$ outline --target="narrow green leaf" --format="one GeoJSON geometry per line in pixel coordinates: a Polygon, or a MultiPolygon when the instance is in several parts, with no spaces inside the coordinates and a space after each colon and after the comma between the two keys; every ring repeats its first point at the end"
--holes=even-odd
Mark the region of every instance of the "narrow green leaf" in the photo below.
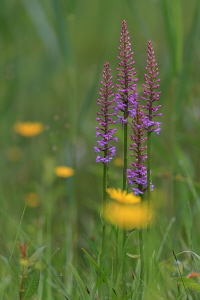
{"type": "Polygon", "coordinates": [[[24,300],[28,299],[34,295],[37,291],[39,283],[40,275],[40,271],[38,270],[34,270],[27,274],[27,277],[25,277],[24,284],[23,290],[24,288],[23,294],[23,298],[24,300]]]}
{"type": "Polygon", "coordinates": [[[84,284],[77,271],[73,266],[71,263],[70,266],[75,277],[79,286],[81,294],[82,294],[82,298],[80,299],[90,299],[90,297],[86,289],[86,285],[84,284]]]}
{"type": "Polygon", "coordinates": [[[145,18],[144,17],[143,9],[141,9],[141,6],[139,1],[136,1],[126,0],[128,5],[128,6],[132,12],[133,14],[134,12],[134,18],[136,18],[138,26],[140,27],[140,33],[146,38],[144,39],[149,39],[149,36],[151,36],[151,32],[150,32],[148,24],[145,18]]]}
{"type": "Polygon", "coordinates": [[[12,263],[8,261],[6,257],[0,255],[0,259],[4,262],[8,270],[11,274],[15,282],[19,287],[20,284],[20,279],[18,271],[16,267],[14,267],[12,263]]]}
{"type": "Polygon", "coordinates": [[[175,58],[176,60],[175,50],[176,52],[175,45],[175,36],[172,19],[171,14],[171,9],[170,4],[172,3],[166,0],[163,0],[162,3],[162,10],[163,18],[165,26],[167,40],[169,49],[169,53],[171,61],[171,68],[174,75],[175,73],[175,69],[176,63],[175,58]]]}
{"type": "Polygon", "coordinates": [[[122,253],[122,258],[120,268],[119,270],[117,279],[115,287],[116,291],[118,291],[120,285],[121,279],[123,268],[123,264],[124,264],[123,260],[124,260],[126,255],[127,255],[126,251],[128,243],[129,243],[129,241],[133,235],[138,231],[135,230],[131,232],[127,238],[125,243],[124,246],[122,253]]]}
{"type": "Polygon", "coordinates": [[[97,258],[99,254],[99,251],[96,246],[94,242],[87,238],[86,239],[92,251],[97,258]]]}
{"type": "Polygon", "coordinates": [[[183,284],[188,288],[200,293],[200,284],[196,283],[193,279],[189,278],[183,278],[183,277],[181,278],[179,277],[174,279],[180,284],[181,284],[185,283],[183,284]]]}
{"type": "Polygon", "coordinates": [[[82,106],[81,106],[79,115],[77,119],[78,120],[77,123],[78,130],[83,130],[84,127],[83,126],[84,122],[87,117],[89,111],[95,98],[96,94],[95,95],[97,88],[99,79],[99,75],[101,71],[100,69],[100,65],[102,68],[102,64],[100,63],[96,65],[98,66],[98,67],[95,73],[96,75],[90,87],[89,88],[84,100],[83,101],[82,106]]]}
{"type": "Polygon", "coordinates": [[[102,278],[103,279],[107,282],[106,283],[110,284],[110,281],[107,275],[104,271],[104,270],[101,269],[98,265],[93,259],[87,252],[86,250],[82,248],[82,249],[88,258],[89,260],[98,272],[101,274],[102,278]]]}
{"type": "Polygon", "coordinates": [[[35,262],[41,255],[43,251],[46,246],[43,246],[41,247],[34,252],[30,257],[28,260],[29,266],[33,265],[35,262]]]}
{"type": "Polygon", "coordinates": [[[161,254],[166,242],[167,237],[171,229],[171,228],[175,221],[175,218],[172,218],[169,223],[169,224],[166,229],[165,234],[164,233],[163,238],[160,244],[160,245],[156,258],[157,256],[157,261],[159,261],[161,254]]]}
{"type": "Polygon", "coordinates": [[[182,27],[183,29],[182,18],[182,8],[181,1],[179,0],[175,0],[177,1],[173,1],[172,4],[171,10],[173,22],[173,27],[175,42],[175,51],[176,73],[177,74],[180,72],[182,64],[183,48],[183,32],[182,27]]]}
{"type": "Polygon", "coordinates": [[[126,255],[132,258],[136,259],[140,258],[140,255],[137,254],[133,255],[135,254],[126,253],[126,255]]]}
{"type": "Polygon", "coordinates": [[[194,283],[194,280],[192,278],[184,277],[175,277],[174,280],[175,280],[179,283],[180,283],[184,282],[185,284],[194,283]]]}
{"type": "Polygon", "coordinates": [[[69,68],[71,68],[73,64],[73,57],[72,44],[69,32],[68,23],[66,20],[64,12],[64,9],[62,1],[53,0],[52,3],[52,12],[54,15],[55,25],[57,33],[57,38],[59,42],[60,48],[63,54],[69,68]]]}
{"type": "Polygon", "coordinates": [[[41,40],[46,48],[47,52],[52,54],[55,55],[59,53],[59,49],[57,41],[57,38],[51,24],[50,23],[46,15],[46,12],[43,7],[41,1],[36,1],[38,0],[32,1],[27,1],[23,0],[22,3],[23,4],[33,23],[34,24],[38,34],[40,36],[41,40]]]}
{"type": "Polygon", "coordinates": [[[114,288],[113,289],[114,283],[114,270],[113,259],[112,262],[111,277],[110,282],[111,282],[109,286],[109,298],[107,299],[117,299],[117,294],[114,288]]]}
{"type": "Polygon", "coordinates": [[[185,284],[188,288],[200,293],[200,285],[194,282],[195,283],[191,283],[185,284]]]}
{"type": "MultiPolygon", "coordinates": [[[[197,38],[199,30],[199,24],[200,8],[200,4],[199,0],[196,1],[196,6],[194,7],[191,25],[188,31],[188,33],[185,39],[184,44],[185,44],[184,51],[184,55],[183,59],[184,63],[182,67],[182,70],[181,75],[179,79],[180,85],[179,84],[178,95],[176,101],[176,107],[175,105],[176,114],[182,117],[183,113],[183,108],[185,107],[184,102],[187,89],[190,82],[193,78],[191,80],[191,74],[190,70],[193,64],[192,65],[192,60],[194,53],[195,46],[195,42],[197,38]]],[[[194,120],[195,122],[195,117],[194,120]]]]}
{"type": "Polygon", "coordinates": [[[10,269],[9,263],[6,257],[5,257],[1,255],[0,254],[0,259],[4,262],[8,269],[10,269]]]}
{"type": "MultiPolygon", "coordinates": [[[[195,252],[188,250],[184,251],[181,252],[176,254],[176,258],[177,257],[181,254],[185,253],[189,253],[192,254],[200,260],[200,256],[195,253],[195,252]]],[[[160,267],[168,262],[174,258],[174,256],[171,256],[169,259],[161,263],[160,262],[160,267]]]]}

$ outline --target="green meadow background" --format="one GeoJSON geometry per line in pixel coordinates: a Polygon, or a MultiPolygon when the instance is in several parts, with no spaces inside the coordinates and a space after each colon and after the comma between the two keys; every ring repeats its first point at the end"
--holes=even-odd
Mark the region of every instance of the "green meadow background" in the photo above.
{"type": "MultiPolygon", "coordinates": [[[[135,66],[139,80],[138,91],[142,91],[143,76],[145,71],[147,41],[152,40],[159,69],[162,111],[162,129],[159,136],[153,136],[152,155],[152,177],[155,187],[154,200],[158,208],[157,220],[155,226],[155,237],[151,245],[159,264],[169,260],[165,277],[155,277],[161,288],[161,296],[144,299],[187,299],[184,293],[178,298],[176,282],[171,279],[180,275],[171,250],[177,253],[182,276],[186,276],[191,272],[199,272],[200,263],[198,257],[190,253],[178,254],[183,251],[192,251],[200,256],[199,229],[200,203],[200,79],[199,71],[200,63],[200,0],[194,0],[114,0],[1,0],[0,7],[0,213],[0,255],[11,261],[20,271],[18,243],[33,240],[29,250],[30,254],[40,247],[45,246],[41,260],[43,264],[38,291],[34,299],[88,299],[80,294],[79,286],[70,266],[71,263],[78,271],[85,285],[92,279],[94,274],[81,248],[91,253],[89,245],[92,239],[98,249],[101,242],[101,223],[99,211],[102,198],[102,165],[95,163],[95,154],[93,148],[96,144],[95,133],[98,91],[104,62],[109,61],[112,69],[115,84],[120,29],[122,20],[126,19],[134,54],[135,66]],[[13,132],[13,125],[19,121],[43,122],[45,129],[43,133],[31,138],[24,138],[13,132]],[[54,174],[54,167],[64,164],[75,169],[75,176],[67,179],[59,178],[54,174]],[[35,208],[25,206],[25,198],[28,193],[36,193],[40,199],[40,204],[35,208]]],[[[0,300],[18,299],[18,289],[3,259],[0,262],[0,300]]],[[[121,168],[115,165],[114,160],[110,163],[110,186],[117,188],[122,188],[121,168]]],[[[117,151],[117,158],[122,156],[122,131],[119,130],[119,141],[117,151]]],[[[188,290],[189,299],[198,299],[199,293],[188,290]]]]}

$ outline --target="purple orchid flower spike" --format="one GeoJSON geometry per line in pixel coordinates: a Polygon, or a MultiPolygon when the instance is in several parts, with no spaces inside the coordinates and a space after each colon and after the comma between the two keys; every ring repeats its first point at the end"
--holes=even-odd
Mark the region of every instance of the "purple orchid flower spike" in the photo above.
{"type": "Polygon", "coordinates": [[[128,116],[133,117],[135,114],[135,99],[138,97],[136,89],[136,82],[139,80],[136,78],[132,78],[136,75],[135,68],[132,66],[136,63],[133,60],[133,56],[134,52],[132,52],[131,47],[129,32],[127,29],[127,25],[125,19],[122,23],[122,27],[120,35],[120,44],[119,48],[118,48],[120,52],[118,58],[120,62],[118,63],[119,67],[117,70],[119,72],[117,81],[120,82],[116,86],[118,90],[115,100],[117,105],[116,106],[116,111],[122,111],[124,116],[118,116],[119,122],[123,124],[127,123],[128,116]]]}
{"type": "Polygon", "coordinates": [[[154,102],[159,101],[161,92],[156,91],[159,87],[159,85],[160,79],[157,79],[158,75],[159,74],[155,57],[153,47],[151,41],[148,41],[147,51],[148,53],[148,57],[146,69],[148,73],[144,75],[145,83],[147,83],[142,85],[144,88],[143,95],[145,96],[140,98],[148,102],[145,103],[147,104],[142,106],[145,111],[145,115],[148,117],[149,121],[147,125],[147,131],[149,132],[153,132],[153,131],[159,134],[160,130],[160,125],[161,123],[152,121],[154,120],[152,119],[157,116],[161,116],[163,114],[161,113],[157,113],[158,109],[162,106],[160,105],[154,105],[154,102]]]}
{"type": "Polygon", "coordinates": [[[103,87],[100,88],[100,92],[101,98],[97,100],[99,102],[97,103],[101,108],[101,112],[97,112],[98,118],[95,119],[99,122],[100,127],[95,127],[96,131],[96,137],[100,138],[98,142],[98,146],[94,147],[95,153],[99,153],[103,152],[103,156],[97,155],[96,162],[102,162],[107,165],[116,153],[116,147],[110,144],[111,141],[118,141],[118,137],[113,137],[113,134],[118,130],[110,128],[111,124],[116,124],[116,121],[112,121],[112,117],[116,115],[114,108],[113,101],[114,103],[113,95],[114,97],[113,89],[114,87],[112,81],[111,70],[107,61],[104,65],[103,76],[103,81],[100,82],[103,87]]]}
{"type": "Polygon", "coordinates": [[[158,109],[162,106],[156,103],[160,98],[160,94],[157,90],[159,86],[160,79],[157,78],[159,74],[155,57],[153,47],[151,41],[148,41],[147,52],[148,59],[146,69],[147,73],[144,76],[145,82],[146,83],[142,85],[144,88],[143,92],[144,96],[140,98],[146,101],[146,105],[142,106],[144,110],[144,114],[147,120],[146,124],[147,138],[147,154],[148,158],[147,169],[147,199],[150,200],[150,191],[152,191],[151,176],[151,133],[155,131],[158,135],[160,131],[160,125],[161,123],[153,121],[153,117],[158,117],[162,115],[161,113],[157,113],[158,109]]]}
{"type": "MultiPolygon", "coordinates": [[[[130,137],[133,143],[130,146],[129,150],[133,152],[133,153],[129,154],[134,157],[135,157],[135,161],[132,165],[133,169],[127,169],[127,176],[129,185],[133,186],[132,189],[135,195],[142,194],[144,193],[147,188],[147,170],[146,166],[147,154],[146,152],[147,146],[145,145],[147,138],[145,135],[146,131],[146,128],[148,124],[148,119],[143,113],[139,104],[138,104],[136,109],[136,113],[135,116],[132,121],[132,125],[133,133],[130,137]]],[[[150,187],[153,188],[153,186],[150,187]]]]}

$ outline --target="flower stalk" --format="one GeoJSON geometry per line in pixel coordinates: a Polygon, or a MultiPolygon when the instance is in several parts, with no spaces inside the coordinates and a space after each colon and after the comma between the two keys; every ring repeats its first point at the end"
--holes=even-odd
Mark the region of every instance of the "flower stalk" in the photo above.
{"type": "MultiPolygon", "coordinates": [[[[127,25],[125,20],[122,20],[122,26],[120,36],[120,40],[118,60],[119,60],[117,71],[118,71],[118,77],[116,86],[118,90],[115,100],[116,102],[116,106],[115,110],[122,113],[118,115],[118,121],[122,124],[123,130],[123,183],[123,190],[127,191],[127,168],[128,140],[128,118],[135,116],[135,101],[137,97],[136,87],[136,83],[138,79],[133,77],[136,75],[135,68],[132,66],[136,63],[133,60],[133,53],[131,49],[131,46],[129,32],[127,29],[127,25]]],[[[125,246],[126,236],[126,229],[123,232],[122,245],[123,250],[125,246]]],[[[125,262],[123,264],[123,277],[125,281],[125,262]]],[[[116,256],[118,256],[117,248],[116,250],[116,256]]],[[[125,256],[122,258],[124,262],[125,260],[125,256]]],[[[119,241],[116,242],[119,243],[119,241]]]]}
{"type": "Polygon", "coordinates": [[[19,249],[21,254],[20,258],[20,262],[22,267],[21,274],[21,281],[19,289],[19,296],[20,300],[23,300],[24,288],[24,283],[26,275],[26,271],[28,262],[27,257],[27,242],[25,242],[22,244],[19,243],[19,249]]]}
{"type": "Polygon", "coordinates": [[[151,136],[152,132],[156,132],[158,135],[160,131],[160,125],[161,123],[153,121],[153,117],[158,117],[162,115],[162,113],[156,113],[161,106],[162,105],[155,105],[156,102],[160,100],[160,96],[161,92],[158,92],[159,85],[160,79],[157,78],[159,73],[158,70],[154,52],[153,47],[151,41],[148,41],[147,50],[147,56],[148,56],[146,69],[147,73],[144,74],[145,84],[142,85],[144,88],[143,92],[144,96],[140,98],[146,101],[146,105],[142,106],[145,112],[144,115],[148,118],[147,129],[147,166],[147,199],[151,200],[150,199],[150,191],[152,190],[151,183],[151,136]]]}
{"type": "MultiPolygon", "coordinates": [[[[98,145],[94,147],[95,152],[98,153],[96,158],[96,162],[103,162],[103,215],[106,214],[107,201],[107,197],[106,190],[108,186],[108,168],[110,160],[115,156],[116,151],[116,147],[111,144],[112,140],[117,142],[118,138],[113,136],[118,129],[112,129],[110,125],[116,124],[116,121],[113,121],[112,117],[116,115],[114,108],[113,101],[114,103],[113,95],[114,97],[113,89],[114,87],[112,81],[111,70],[108,62],[104,63],[103,76],[103,80],[100,82],[102,86],[99,93],[101,98],[97,100],[97,103],[101,108],[100,112],[97,113],[98,117],[96,119],[99,123],[99,127],[95,127],[96,131],[96,136],[100,139],[97,141],[98,145]]],[[[103,227],[102,250],[102,255],[103,255],[105,247],[106,226],[103,220],[103,227]]]]}
{"type": "Polygon", "coordinates": [[[147,154],[146,152],[147,146],[143,144],[146,142],[147,138],[145,135],[146,128],[146,124],[148,123],[147,117],[145,116],[144,115],[139,104],[138,104],[136,109],[136,113],[135,116],[132,121],[132,127],[133,133],[130,137],[133,143],[131,144],[129,150],[134,153],[129,154],[135,158],[134,163],[132,163],[132,169],[128,169],[127,172],[127,177],[129,180],[129,184],[134,187],[132,187],[133,192],[137,195],[139,194],[143,194],[147,188],[147,171],[146,166],[147,154]]]}
{"type": "Polygon", "coordinates": [[[120,39],[119,54],[118,58],[119,60],[117,71],[119,72],[116,86],[118,90],[118,92],[115,99],[116,103],[116,112],[122,111],[122,116],[118,114],[118,121],[123,124],[124,132],[124,143],[123,176],[123,190],[127,190],[127,156],[128,146],[127,142],[128,136],[128,117],[133,117],[135,114],[135,101],[137,97],[136,86],[137,78],[132,77],[136,75],[135,68],[132,66],[136,63],[133,60],[133,53],[131,49],[131,45],[130,41],[129,32],[127,29],[127,25],[125,19],[122,23],[122,27],[120,35],[120,39]]]}

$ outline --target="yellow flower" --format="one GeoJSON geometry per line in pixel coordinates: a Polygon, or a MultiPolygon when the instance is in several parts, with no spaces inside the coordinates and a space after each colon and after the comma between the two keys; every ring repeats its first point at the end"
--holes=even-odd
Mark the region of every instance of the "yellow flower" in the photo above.
{"type": "Polygon", "coordinates": [[[123,162],[122,158],[118,157],[116,157],[113,161],[115,166],[118,167],[122,167],[123,166],[123,162]]]}
{"type": "Polygon", "coordinates": [[[73,176],[75,172],[74,169],[73,169],[69,167],[64,166],[60,166],[55,168],[55,173],[58,177],[67,178],[73,176]]]}
{"type": "Polygon", "coordinates": [[[114,202],[110,203],[108,203],[106,211],[104,218],[112,224],[124,229],[136,229],[144,228],[151,224],[154,218],[154,214],[152,209],[149,208],[146,204],[130,205],[125,204],[121,204],[114,202]]]}
{"type": "Polygon", "coordinates": [[[40,200],[39,196],[35,193],[27,193],[25,197],[25,202],[29,208],[30,207],[35,208],[40,206],[40,200]]]}
{"type": "Polygon", "coordinates": [[[20,259],[20,264],[23,266],[27,266],[28,264],[28,260],[26,259],[20,259]]]}
{"type": "Polygon", "coordinates": [[[42,123],[36,122],[17,122],[14,126],[13,128],[15,132],[16,133],[24,137],[32,137],[37,135],[41,133],[44,129],[44,127],[42,123]]]}
{"type": "Polygon", "coordinates": [[[120,189],[109,188],[106,190],[110,197],[111,198],[121,203],[128,204],[136,204],[141,202],[141,198],[138,196],[136,196],[132,193],[127,193],[127,191],[123,191],[120,189]]]}

